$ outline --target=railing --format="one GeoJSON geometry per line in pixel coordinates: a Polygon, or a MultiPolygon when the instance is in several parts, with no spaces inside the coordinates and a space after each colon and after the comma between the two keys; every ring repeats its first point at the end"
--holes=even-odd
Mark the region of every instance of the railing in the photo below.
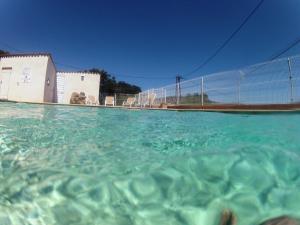
{"type": "Polygon", "coordinates": [[[137,95],[137,102],[139,106],[148,105],[159,105],[163,103],[178,105],[197,105],[220,104],[287,104],[300,103],[300,56],[294,56],[254,65],[238,70],[229,71],[203,76],[193,79],[183,81],[179,83],[166,86],[156,89],[152,89],[142,92],[137,95]]]}
{"type": "MultiPolygon", "coordinates": [[[[100,105],[105,105],[105,101],[106,97],[109,97],[113,99],[113,106],[137,106],[138,104],[138,95],[134,94],[115,93],[111,94],[112,93],[101,93],[100,98],[100,105]]],[[[111,103],[110,105],[112,105],[111,103]]]]}

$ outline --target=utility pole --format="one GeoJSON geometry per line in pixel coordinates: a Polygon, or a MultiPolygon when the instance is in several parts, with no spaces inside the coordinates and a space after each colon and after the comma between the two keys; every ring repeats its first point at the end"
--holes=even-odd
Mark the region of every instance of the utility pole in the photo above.
{"type": "Polygon", "coordinates": [[[182,77],[179,75],[177,75],[176,78],[176,104],[180,104],[181,94],[181,84],[180,84],[182,77]]]}

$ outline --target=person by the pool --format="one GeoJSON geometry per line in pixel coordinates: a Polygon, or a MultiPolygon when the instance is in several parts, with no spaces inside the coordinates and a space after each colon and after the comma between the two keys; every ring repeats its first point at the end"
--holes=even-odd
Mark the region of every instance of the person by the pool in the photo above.
{"type": "MultiPolygon", "coordinates": [[[[265,221],[259,224],[260,225],[300,225],[300,221],[287,216],[279,216],[281,217],[272,218],[265,221]]],[[[237,225],[237,221],[236,217],[232,211],[228,210],[224,210],[222,213],[219,225],[237,225]]]]}

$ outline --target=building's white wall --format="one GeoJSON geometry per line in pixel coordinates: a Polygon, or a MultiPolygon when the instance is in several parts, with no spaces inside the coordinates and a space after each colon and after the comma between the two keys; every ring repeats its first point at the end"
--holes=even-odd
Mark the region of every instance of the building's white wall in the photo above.
{"type": "Polygon", "coordinates": [[[44,102],[57,102],[57,91],[56,70],[55,66],[50,58],[48,58],[47,70],[46,73],[44,89],[44,102]],[[49,80],[49,85],[48,82],[48,78],[49,80]]]}
{"type": "Polygon", "coordinates": [[[77,73],[59,72],[57,75],[57,79],[58,95],[59,103],[68,104],[70,103],[70,99],[73,92],[78,92],[76,93],[84,92],[87,97],[90,96],[94,96],[94,97],[98,103],[99,99],[100,77],[100,75],[98,74],[84,73],[77,73]],[[82,75],[84,78],[83,82],[81,79],[82,75]]]}
{"type": "Polygon", "coordinates": [[[100,74],[82,73],[69,73],[67,72],[57,73],[51,57],[46,55],[30,55],[28,56],[12,56],[0,58],[0,78],[2,73],[7,72],[7,70],[2,71],[2,67],[11,68],[10,73],[8,84],[9,84],[9,88],[7,96],[7,100],[22,102],[55,102],[69,104],[71,96],[73,92],[84,92],[87,97],[92,96],[98,102],[100,83],[100,74]],[[83,76],[85,80],[81,80],[83,76]],[[48,78],[50,82],[47,82],[48,78]]]}
{"type": "MultiPolygon", "coordinates": [[[[47,69],[50,60],[48,56],[14,56],[12,57],[5,57],[1,58],[1,64],[0,73],[2,72],[1,68],[6,67],[12,67],[10,80],[9,83],[8,100],[14,101],[27,102],[44,102],[44,92],[47,69]]],[[[49,69],[49,77],[51,72],[53,73],[53,69],[49,69]]],[[[50,94],[47,93],[47,101],[49,98],[50,94]]],[[[55,78],[55,71],[53,77],[55,78]]]]}
{"type": "Polygon", "coordinates": [[[11,75],[11,70],[12,69],[8,68],[1,67],[1,57],[0,60],[0,97],[1,101],[3,98],[4,100],[8,98],[7,97],[9,89],[9,83],[11,75]]]}

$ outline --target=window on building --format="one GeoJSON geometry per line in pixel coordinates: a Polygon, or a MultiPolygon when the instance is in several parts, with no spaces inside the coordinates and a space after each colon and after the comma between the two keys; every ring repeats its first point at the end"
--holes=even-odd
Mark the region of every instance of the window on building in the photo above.
{"type": "Polygon", "coordinates": [[[12,70],[12,67],[2,67],[2,70],[12,70]]]}
{"type": "Polygon", "coordinates": [[[81,81],[84,81],[84,76],[81,76],[81,81]]]}

